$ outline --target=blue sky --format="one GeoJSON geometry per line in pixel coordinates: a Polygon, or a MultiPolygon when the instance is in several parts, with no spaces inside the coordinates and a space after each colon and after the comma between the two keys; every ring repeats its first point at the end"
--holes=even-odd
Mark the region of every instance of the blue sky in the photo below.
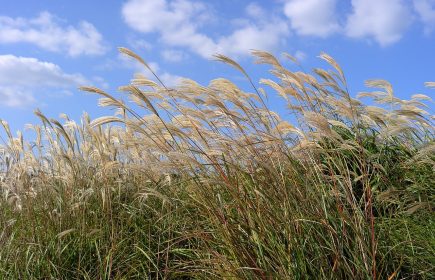
{"type": "MultiPolygon", "coordinates": [[[[378,78],[390,80],[398,97],[407,98],[416,93],[434,94],[424,87],[424,82],[435,81],[435,0],[265,0],[261,1],[237,0],[226,1],[184,0],[63,1],[45,0],[32,1],[16,0],[12,1],[0,0],[0,119],[8,120],[13,130],[22,129],[26,123],[33,123],[37,121],[33,114],[34,109],[40,108],[47,116],[57,118],[60,113],[65,113],[78,120],[84,110],[96,117],[108,113],[97,106],[97,97],[76,90],[79,85],[93,85],[115,93],[118,86],[128,83],[133,73],[143,69],[118,54],[117,47],[124,46],[135,51],[147,60],[166,84],[175,84],[182,77],[191,78],[206,85],[210,80],[222,76],[244,85],[240,75],[229,67],[210,60],[213,53],[222,53],[234,58],[242,64],[256,81],[261,77],[268,77],[267,68],[253,64],[249,49],[260,49],[270,51],[278,56],[283,52],[296,56],[306,70],[325,65],[317,57],[322,50],[333,56],[341,65],[348,79],[351,92],[354,96],[364,89],[364,80],[378,78]]],[[[282,112],[280,101],[271,90],[269,103],[272,108],[282,112]]]]}

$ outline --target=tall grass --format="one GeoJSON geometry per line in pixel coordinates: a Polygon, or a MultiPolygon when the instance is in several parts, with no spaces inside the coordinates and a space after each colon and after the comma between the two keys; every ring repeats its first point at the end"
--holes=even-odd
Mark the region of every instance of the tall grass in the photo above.
{"type": "MultiPolygon", "coordinates": [[[[81,89],[100,95],[99,105],[115,109],[115,114],[92,120],[85,114],[79,124],[63,115],[63,123],[36,112],[42,124],[29,126],[35,133],[35,140],[26,142],[21,134],[14,138],[6,122],[2,123],[9,138],[0,155],[0,167],[3,171],[1,187],[0,277],[7,279],[75,278],[96,279],[179,279],[431,279],[435,278],[434,166],[434,126],[427,102],[432,102],[428,95],[414,94],[410,100],[402,100],[394,96],[392,86],[384,80],[368,80],[366,85],[377,90],[360,94],[356,100],[347,90],[346,79],[340,66],[326,53],[319,57],[329,63],[331,69],[314,69],[312,73],[287,70],[279,60],[267,52],[253,51],[257,63],[270,65],[273,78],[259,81],[269,90],[258,88],[243,68],[230,58],[218,54],[215,58],[239,70],[252,85],[252,92],[246,92],[227,79],[215,79],[205,86],[188,79],[173,89],[137,74],[129,85],[120,87],[131,102],[126,102],[93,86],[81,89]],[[287,105],[289,116],[281,116],[269,109],[266,101],[267,95],[277,93],[287,105]],[[371,105],[365,105],[360,98],[372,98],[371,105]]],[[[122,53],[149,67],[139,56],[127,49],[121,48],[122,53]]]]}

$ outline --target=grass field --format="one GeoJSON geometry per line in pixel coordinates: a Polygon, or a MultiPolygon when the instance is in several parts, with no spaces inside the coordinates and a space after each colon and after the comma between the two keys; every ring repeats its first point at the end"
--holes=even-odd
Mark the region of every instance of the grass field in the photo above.
{"type": "MultiPolygon", "coordinates": [[[[309,73],[287,69],[268,52],[254,51],[258,63],[269,65],[275,78],[261,80],[262,91],[236,61],[222,55],[215,58],[237,69],[253,84],[251,92],[244,91],[227,79],[215,79],[206,87],[188,79],[173,89],[137,74],[128,85],[119,88],[132,102],[124,101],[96,88],[86,87],[81,89],[100,95],[99,106],[114,108],[114,115],[92,120],[85,114],[79,123],[61,115],[62,120],[49,119],[40,111],[35,112],[41,120],[39,125],[29,126],[36,136],[31,140],[23,139],[22,134],[12,135],[6,121],[1,121],[8,139],[0,152],[1,185],[0,190],[0,279],[162,279],[435,279],[435,172],[434,119],[430,112],[433,103],[428,96],[417,94],[406,100],[396,98],[389,82],[381,80],[366,81],[367,87],[373,89],[356,97],[348,92],[345,77],[341,68],[329,55],[321,54],[320,58],[328,62],[331,69],[315,69],[309,73]],[[280,116],[268,108],[265,101],[268,94],[279,94],[288,108],[288,115],[280,116]]],[[[121,52],[149,67],[141,58],[122,47],[121,52]]]]}

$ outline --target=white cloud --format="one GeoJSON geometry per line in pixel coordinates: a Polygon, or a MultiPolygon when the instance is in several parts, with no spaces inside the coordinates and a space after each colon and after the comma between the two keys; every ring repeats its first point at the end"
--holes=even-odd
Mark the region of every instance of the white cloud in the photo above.
{"type": "Polygon", "coordinates": [[[12,55],[0,55],[0,104],[15,107],[27,105],[36,101],[35,94],[45,92],[56,90],[63,92],[76,86],[86,84],[87,80],[80,74],[70,74],[64,73],[58,65],[52,63],[41,61],[35,58],[19,57],[12,55]]]}
{"type": "Polygon", "coordinates": [[[412,18],[408,8],[402,0],[352,0],[353,12],[349,15],[346,28],[346,34],[351,37],[360,38],[372,37],[376,41],[382,46],[386,46],[394,43],[400,40],[407,27],[411,24],[412,18]]]}
{"type": "Polygon", "coordinates": [[[337,20],[336,7],[336,0],[288,0],[285,4],[284,9],[284,13],[290,20],[291,26],[299,35],[309,35],[322,37],[326,37],[340,30],[337,20]]]}
{"type": "Polygon", "coordinates": [[[288,27],[284,22],[277,20],[278,21],[267,23],[263,23],[259,25],[253,24],[248,24],[235,30],[232,34],[220,38],[217,43],[217,49],[219,53],[221,53],[232,56],[236,56],[245,54],[249,54],[249,50],[255,49],[262,50],[271,51],[283,41],[288,33],[288,27]]]}
{"type": "MultiPolygon", "coordinates": [[[[161,41],[167,46],[178,47],[183,47],[203,57],[207,58],[216,53],[222,53],[228,55],[247,55],[249,49],[263,49],[270,50],[275,47],[281,42],[283,37],[289,33],[286,25],[283,21],[273,20],[269,22],[262,20],[255,23],[246,22],[240,27],[234,30],[230,35],[213,38],[206,34],[200,31],[207,18],[211,16],[205,3],[186,0],[130,0],[123,6],[122,11],[125,22],[132,28],[143,33],[158,33],[161,41]]],[[[247,12],[253,14],[258,14],[259,10],[259,6],[251,6],[247,12]]]]}
{"type": "Polygon", "coordinates": [[[201,3],[184,0],[169,1],[163,0],[130,0],[122,7],[122,12],[125,22],[132,28],[143,33],[155,32],[159,33],[162,41],[167,45],[181,47],[186,47],[206,58],[215,52],[216,47],[213,41],[208,37],[197,30],[204,21],[206,12],[205,5],[201,3]]]}
{"type": "Polygon", "coordinates": [[[56,52],[66,52],[69,56],[88,55],[99,55],[104,53],[107,49],[103,42],[102,36],[92,24],[86,21],[81,21],[77,27],[71,26],[61,26],[54,16],[47,12],[43,12],[38,17],[30,19],[22,18],[13,18],[5,16],[0,16],[0,44],[15,43],[29,43],[34,44],[45,50],[56,52]]]}
{"type": "Polygon", "coordinates": [[[424,30],[425,34],[430,34],[435,28],[435,0],[414,0],[413,2],[415,11],[417,12],[420,17],[421,21],[425,24],[424,30]]]}
{"type": "Polygon", "coordinates": [[[202,13],[206,12],[205,5],[199,2],[194,2],[187,0],[177,0],[173,1],[159,0],[130,0],[122,7],[122,13],[127,23],[133,28],[142,32],[148,32],[163,31],[167,29],[175,29],[181,26],[196,26],[203,22],[205,18],[202,13]],[[201,19],[194,24],[191,20],[193,17],[201,19]]]}

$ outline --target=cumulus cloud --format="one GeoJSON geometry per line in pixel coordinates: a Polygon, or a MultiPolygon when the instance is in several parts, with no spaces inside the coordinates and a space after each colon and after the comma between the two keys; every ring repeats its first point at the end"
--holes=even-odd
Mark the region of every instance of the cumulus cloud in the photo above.
{"type": "Polygon", "coordinates": [[[394,43],[398,41],[402,38],[403,34],[412,21],[412,17],[408,8],[402,0],[352,0],[353,11],[348,18],[346,28],[346,34],[351,37],[358,38],[372,38],[382,46],[386,46],[394,43]]]}
{"type": "Polygon", "coordinates": [[[130,0],[123,6],[122,11],[124,18],[129,25],[135,29],[144,32],[163,31],[167,29],[174,29],[183,26],[189,26],[196,27],[205,21],[206,5],[200,2],[194,2],[186,0],[177,0],[173,1],[161,0],[130,0]],[[196,22],[190,21],[194,16],[197,20],[196,22]]]}
{"type": "MultiPolygon", "coordinates": [[[[234,56],[248,54],[248,49],[265,49],[269,50],[277,46],[281,40],[288,32],[287,26],[284,22],[277,20],[267,22],[263,20],[256,22],[247,21],[241,26],[234,30],[227,36],[219,36],[215,39],[200,31],[210,15],[205,3],[186,0],[130,0],[123,5],[122,12],[125,22],[132,28],[143,33],[157,33],[164,44],[174,47],[183,47],[203,57],[207,58],[216,53],[221,53],[234,56]]],[[[260,6],[253,4],[247,7],[247,13],[252,16],[260,16],[262,11],[260,6]]]]}
{"type": "Polygon", "coordinates": [[[233,31],[233,33],[228,36],[221,37],[217,42],[217,52],[226,54],[227,55],[235,56],[243,54],[248,54],[248,51],[253,49],[266,50],[270,51],[280,44],[281,41],[285,38],[288,33],[288,26],[283,22],[278,20],[274,22],[263,23],[259,25],[253,23],[249,23],[233,31]]]}
{"type": "Polygon", "coordinates": [[[417,12],[419,16],[421,21],[425,24],[424,31],[426,34],[430,34],[435,28],[435,0],[414,0],[413,2],[415,11],[417,12]]]}
{"type": "MultiPolygon", "coordinates": [[[[412,21],[411,6],[404,0],[351,0],[352,9],[347,15],[338,9],[339,0],[282,0],[282,13],[278,14],[265,9],[261,6],[261,2],[249,2],[244,9],[244,17],[233,19],[227,33],[223,34],[206,32],[206,25],[212,23],[206,19],[215,16],[209,12],[214,10],[205,1],[187,0],[129,0],[122,6],[122,15],[127,25],[133,29],[144,34],[155,34],[164,48],[161,53],[163,58],[168,61],[179,61],[183,59],[182,51],[189,51],[209,59],[213,54],[220,53],[234,57],[248,55],[250,49],[259,49],[273,51],[285,43],[292,31],[301,36],[313,36],[324,38],[337,34],[353,38],[371,38],[382,46],[386,46],[399,41],[412,21]]],[[[413,0],[415,8],[425,23],[427,33],[435,27],[435,10],[433,6],[434,0],[413,0]]]]}
{"type": "Polygon", "coordinates": [[[132,28],[143,33],[158,32],[161,36],[161,40],[165,43],[172,46],[186,47],[203,56],[208,56],[215,50],[215,45],[213,41],[205,35],[198,32],[197,29],[205,20],[204,13],[206,12],[205,5],[202,3],[183,0],[170,1],[162,0],[130,0],[123,5],[122,12],[125,22],[132,28]]]}
{"type": "Polygon", "coordinates": [[[284,9],[284,13],[289,19],[292,27],[299,35],[309,35],[322,37],[326,37],[340,30],[340,27],[337,20],[338,16],[336,12],[336,0],[290,0],[285,3],[284,9]]]}
{"type": "Polygon", "coordinates": [[[104,53],[107,49],[103,42],[102,36],[92,24],[86,21],[82,21],[75,27],[70,25],[66,26],[62,26],[56,18],[51,14],[47,12],[43,12],[38,17],[29,19],[20,17],[14,18],[4,16],[0,16],[0,44],[21,43],[31,43],[45,50],[56,52],[66,52],[69,56],[88,55],[99,55],[104,53]]]}
{"type": "Polygon", "coordinates": [[[24,106],[34,102],[36,98],[35,94],[40,93],[57,90],[60,92],[64,92],[76,86],[86,84],[87,80],[80,74],[66,74],[58,65],[48,62],[41,61],[35,58],[19,57],[12,55],[0,55],[0,104],[15,107],[24,106]]]}

